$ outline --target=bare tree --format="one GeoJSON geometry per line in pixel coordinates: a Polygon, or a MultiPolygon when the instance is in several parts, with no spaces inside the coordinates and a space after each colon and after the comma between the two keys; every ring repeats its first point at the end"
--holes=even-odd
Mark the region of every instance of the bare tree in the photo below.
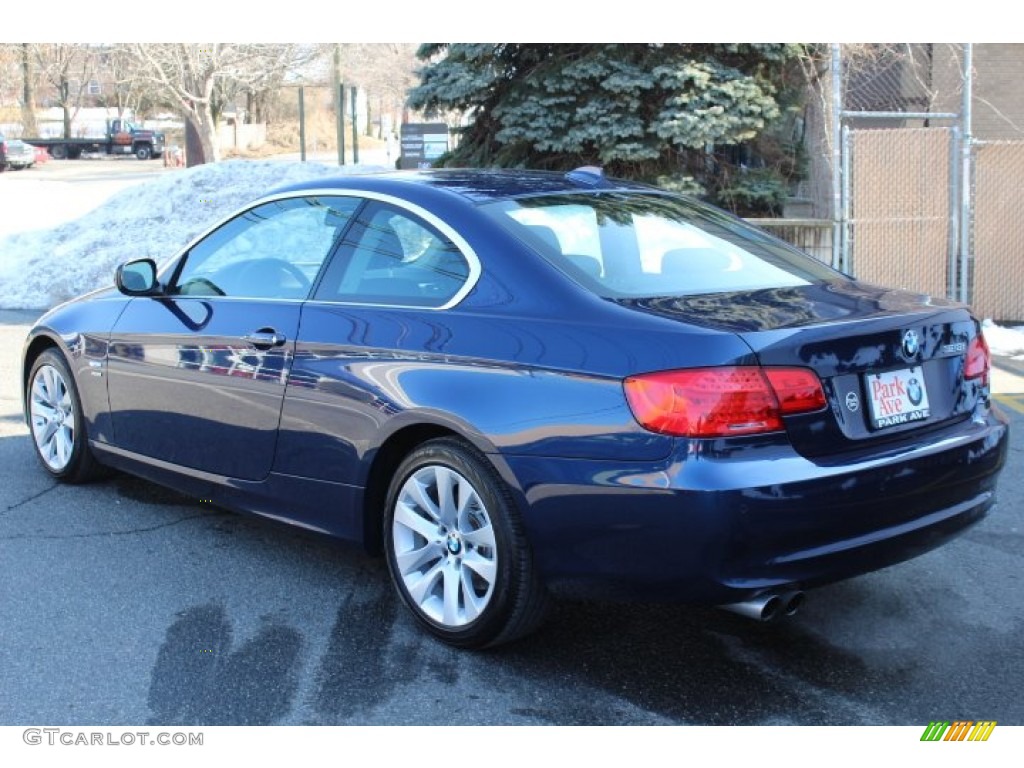
{"type": "Polygon", "coordinates": [[[136,58],[124,46],[114,45],[105,48],[100,56],[103,76],[103,94],[99,101],[103,106],[115,108],[118,118],[123,118],[128,111],[137,116],[156,105],[161,100],[153,97],[153,90],[144,79],[136,58]]]}
{"type": "Polygon", "coordinates": [[[283,73],[298,65],[310,54],[307,47],[289,44],[183,43],[151,44],[126,44],[125,49],[138,65],[140,76],[161,98],[179,106],[199,138],[205,161],[218,161],[220,157],[217,135],[217,117],[226,100],[248,90],[257,90],[280,79],[283,73]]]}
{"type": "Polygon", "coordinates": [[[31,44],[23,42],[20,46],[21,61],[22,93],[21,105],[23,136],[35,136],[37,132],[35,113],[34,79],[33,74],[31,44]]]}
{"type": "Polygon", "coordinates": [[[19,44],[0,44],[0,122],[12,122],[13,113],[6,106],[19,101],[19,88],[15,85],[20,82],[19,49],[19,44]]]}
{"type": "Polygon", "coordinates": [[[35,113],[36,95],[40,79],[35,66],[35,45],[27,43],[1,43],[0,48],[0,121],[8,123],[20,122],[22,129],[20,134],[12,132],[13,136],[33,136],[37,134],[35,113]],[[16,108],[7,106],[17,104],[16,108]]]}
{"type": "MultiPolygon", "coordinates": [[[[368,109],[375,116],[379,137],[388,121],[381,118],[388,116],[392,125],[398,125],[401,121],[408,89],[418,82],[416,71],[420,63],[416,57],[417,44],[403,43],[375,44],[362,43],[341,45],[340,65],[342,77],[346,83],[360,86],[366,93],[368,109]]],[[[367,132],[373,128],[374,120],[367,119],[367,132]]]]}
{"type": "Polygon", "coordinates": [[[95,73],[96,65],[96,49],[91,45],[70,43],[40,44],[32,46],[36,61],[47,83],[56,90],[55,102],[63,110],[63,138],[71,138],[72,123],[81,108],[83,97],[95,73]]]}

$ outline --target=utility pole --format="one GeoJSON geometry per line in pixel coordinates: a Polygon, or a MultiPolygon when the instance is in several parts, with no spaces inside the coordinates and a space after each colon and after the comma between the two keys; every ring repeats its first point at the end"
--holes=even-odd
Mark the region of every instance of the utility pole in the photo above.
{"type": "Polygon", "coordinates": [[[335,43],[333,50],[332,85],[336,119],[336,134],[338,157],[338,165],[345,166],[345,149],[344,120],[345,106],[344,85],[341,80],[341,43],[335,43]]]}
{"type": "Polygon", "coordinates": [[[971,205],[972,175],[972,102],[973,80],[973,44],[965,43],[963,55],[963,79],[961,121],[961,147],[962,161],[961,192],[961,226],[960,230],[961,242],[959,252],[960,257],[959,300],[964,303],[968,303],[971,297],[969,263],[972,257],[970,249],[973,224],[971,205]]]}
{"type": "Polygon", "coordinates": [[[346,107],[345,88],[344,83],[339,83],[337,96],[338,102],[339,141],[339,150],[342,160],[342,165],[345,165],[344,157],[345,153],[344,144],[345,139],[344,134],[344,123],[346,111],[346,107]]]}
{"type": "Polygon", "coordinates": [[[830,44],[831,82],[831,104],[832,108],[831,125],[831,148],[833,240],[832,255],[832,268],[845,269],[846,255],[843,250],[842,233],[842,158],[841,154],[842,132],[842,94],[841,49],[839,44],[830,44]]]}
{"type": "Polygon", "coordinates": [[[306,163],[306,146],[305,123],[304,98],[304,87],[299,85],[298,92],[299,128],[299,134],[301,161],[306,163]]]}
{"type": "Polygon", "coordinates": [[[357,86],[351,86],[351,113],[353,150],[352,155],[354,164],[358,164],[359,160],[358,149],[357,107],[357,86]]]}

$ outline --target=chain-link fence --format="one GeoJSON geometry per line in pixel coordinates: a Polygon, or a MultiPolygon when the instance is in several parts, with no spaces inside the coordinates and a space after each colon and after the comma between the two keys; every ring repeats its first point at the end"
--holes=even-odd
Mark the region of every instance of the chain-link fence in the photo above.
{"type": "Polygon", "coordinates": [[[943,82],[936,82],[935,71],[937,59],[944,65],[948,59],[956,60],[962,46],[945,44],[845,44],[840,47],[842,59],[842,101],[844,109],[853,112],[904,112],[911,113],[936,111],[936,102],[945,90],[943,82]]]}
{"type": "Polygon", "coordinates": [[[811,102],[808,123],[821,125],[810,153],[824,160],[809,176],[807,196],[816,217],[833,216],[833,262],[860,279],[968,301],[980,317],[1024,321],[1024,280],[1019,265],[1024,246],[1024,221],[1017,211],[1018,192],[1024,173],[1024,91],[1019,86],[1024,46],[1005,44],[863,44],[833,46],[828,64],[816,67],[818,99],[811,102]]]}
{"type": "Polygon", "coordinates": [[[833,223],[829,220],[777,218],[773,219],[755,218],[748,218],[747,221],[785,241],[825,263],[832,263],[832,247],[833,223]]]}
{"type": "Polygon", "coordinates": [[[807,71],[816,88],[805,109],[809,174],[797,193],[802,213],[814,218],[777,229],[790,242],[814,239],[820,259],[825,219],[832,220],[832,263],[862,280],[968,301],[980,316],[1024,321],[1024,280],[1018,279],[1013,258],[1024,249],[1024,224],[1012,209],[1024,170],[1024,91],[1018,85],[1024,60],[1024,46],[1004,44],[846,44],[831,46],[827,60],[810,59],[807,71]],[[988,141],[1007,137],[1022,141],[988,141]]]}
{"type": "Polygon", "coordinates": [[[953,204],[951,173],[953,134],[952,129],[866,129],[849,132],[846,144],[849,197],[845,219],[849,270],[859,278],[877,284],[904,288],[939,296],[947,294],[949,281],[948,268],[951,243],[953,204]]]}
{"type": "Polygon", "coordinates": [[[973,223],[973,287],[972,306],[978,314],[996,319],[1021,321],[1024,317],[1024,270],[1022,266],[1024,251],[1024,219],[1020,212],[1021,187],[1024,176],[1024,141],[1006,141],[977,144],[974,152],[973,223]]]}

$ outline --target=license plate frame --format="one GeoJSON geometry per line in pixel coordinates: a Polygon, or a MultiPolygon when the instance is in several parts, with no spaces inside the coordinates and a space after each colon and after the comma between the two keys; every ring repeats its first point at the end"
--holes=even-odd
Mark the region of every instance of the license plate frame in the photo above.
{"type": "Polygon", "coordinates": [[[870,425],[873,430],[884,430],[903,425],[928,421],[931,415],[926,383],[923,368],[919,365],[899,369],[865,374],[863,381],[869,405],[868,410],[870,425]]]}

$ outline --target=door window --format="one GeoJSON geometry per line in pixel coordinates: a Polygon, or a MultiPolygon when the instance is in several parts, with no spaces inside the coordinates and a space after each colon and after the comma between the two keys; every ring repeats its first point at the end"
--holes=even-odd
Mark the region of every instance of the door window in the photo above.
{"type": "Polygon", "coordinates": [[[360,204],[359,198],[339,197],[286,198],[261,205],[241,214],[211,233],[191,249],[171,291],[174,295],[191,295],[302,300],[306,298],[322,265],[360,204]]]}

